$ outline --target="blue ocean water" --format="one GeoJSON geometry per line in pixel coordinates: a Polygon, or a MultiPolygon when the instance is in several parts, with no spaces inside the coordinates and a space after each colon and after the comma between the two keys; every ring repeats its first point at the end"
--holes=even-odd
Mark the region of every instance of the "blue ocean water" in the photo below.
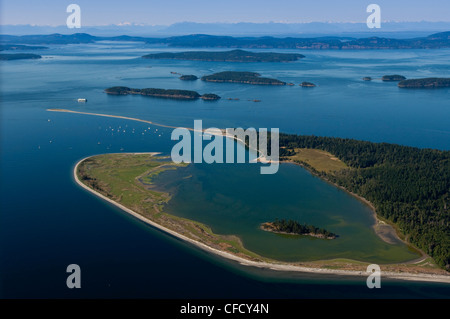
{"type": "Polygon", "coordinates": [[[448,122],[450,117],[449,90],[400,90],[395,84],[379,81],[383,74],[401,74],[407,77],[448,76],[450,69],[449,50],[365,51],[338,52],[334,51],[305,51],[306,58],[295,63],[230,63],[144,60],[139,58],[143,54],[175,49],[153,47],[139,43],[105,43],[57,46],[41,52],[43,60],[1,61],[1,177],[0,181],[1,229],[1,297],[140,297],[173,298],[230,297],[276,298],[343,297],[450,297],[449,286],[441,284],[386,281],[382,289],[375,291],[367,289],[364,279],[326,277],[301,274],[282,274],[271,271],[251,269],[209,255],[139,222],[117,209],[77,187],[72,178],[73,165],[81,158],[99,153],[157,151],[169,153],[173,144],[170,140],[171,130],[126,120],[47,112],[46,108],[62,108],[80,111],[130,116],[170,125],[192,127],[194,119],[202,119],[205,127],[278,127],[282,132],[346,137],[403,144],[420,147],[450,149],[448,122]],[[224,70],[255,71],[267,76],[298,84],[304,81],[316,82],[317,88],[285,87],[266,87],[181,81],[172,72],[199,76],[224,70]],[[109,96],[103,93],[104,88],[118,85],[138,88],[153,87],[197,90],[201,93],[216,93],[224,98],[217,102],[164,100],[135,96],[109,96]],[[82,270],[82,289],[70,290],[65,285],[67,264],[78,263],[82,270]],[[373,76],[374,82],[362,82],[362,76],[373,76]],[[87,104],[77,103],[76,98],[88,98],[87,104]],[[226,98],[240,98],[232,102],[226,98]],[[248,100],[260,99],[257,103],[248,100]]]}

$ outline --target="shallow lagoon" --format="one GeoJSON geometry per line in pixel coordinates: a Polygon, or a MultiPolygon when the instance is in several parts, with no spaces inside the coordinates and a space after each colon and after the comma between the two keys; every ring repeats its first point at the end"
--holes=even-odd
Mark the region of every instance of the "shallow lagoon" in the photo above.
{"type": "Polygon", "coordinates": [[[338,258],[347,258],[376,263],[391,263],[404,261],[419,257],[403,244],[394,245],[383,242],[373,231],[374,218],[371,209],[351,195],[316,177],[297,165],[282,163],[277,174],[271,175],[261,175],[257,164],[237,164],[195,165],[173,171],[162,173],[155,181],[165,183],[165,188],[175,194],[167,206],[166,211],[175,215],[199,221],[211,226],[214,232],[222,234],[234,234],[241,238],[245,247],[263,256],[284,261],[303,261],[338,258]],[[261,223],[276,219],[291,219],[326,229],[339,235],[335,240],[326,240],[302,236],[289,236],[270,233],[259,229],[261,223]]]}

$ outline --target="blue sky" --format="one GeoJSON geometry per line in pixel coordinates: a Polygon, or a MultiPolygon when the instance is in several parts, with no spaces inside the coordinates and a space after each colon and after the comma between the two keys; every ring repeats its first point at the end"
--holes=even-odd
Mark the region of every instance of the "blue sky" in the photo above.
{"type": "Polygon", "coordinates": [[[365,22],[368,15],[366,8],[368,4],[375,3],[381,6],[383,21],[450,21],[450,0],[338,0],[223,0],[219,1],[211,0],[167,0],[163,1],[145,0],[38,0],[0,0],[1,5],[0,24],[7,24],[64,25],[67,17],[66,7],[73,2],[81,7],[82,23],[89,26],[128,23],[141,23],[151,25],[169,25],[174,23],[187,21],[204,23],[209,22],[276,22],[293,23],[319,21],[324,22],[365,22]]]}

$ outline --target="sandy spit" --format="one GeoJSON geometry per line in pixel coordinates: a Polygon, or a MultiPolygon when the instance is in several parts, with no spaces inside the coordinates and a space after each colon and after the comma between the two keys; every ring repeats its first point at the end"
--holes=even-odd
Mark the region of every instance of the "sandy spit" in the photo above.
{"type": "MultiPolygon", "coordinates": [[[[129,214],[145,223],[165,232],[173,236],[191,244],[203,250],[233,261],[240,263],[241,265],[269,269],[277,271],[298,272],[321,274],[347,276],[355,276],[368,277],[369,273],[360,271],[356,271],[329,269],[315,268],[283,263],[258,262],[239,257],[230,253],[213,248],[185,236],[158,224],[148,219],[128,208],[112,200],[88,187],[79,180],[76,173],[80,163],[92,156],[89,156],[78,161],[75,166],[73,172],[73,176],[76,183],[84,189],[92,193],[106,201],[118,207],[129,214]]],[[[406,280],[436,282],[450,283],[450,276],[442,275],[405,273],[386,272],[382,272],[382,277],[406,280]]],[[[132,153],[135,154],[151,154],[152,156],[159,153],[132,153]]],[[[131,154],[129,153],[119,153],[122,154],[131,154]]]]}

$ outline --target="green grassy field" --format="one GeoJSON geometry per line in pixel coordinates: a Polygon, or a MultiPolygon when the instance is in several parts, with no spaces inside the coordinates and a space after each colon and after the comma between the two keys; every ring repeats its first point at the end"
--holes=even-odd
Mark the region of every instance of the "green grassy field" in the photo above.
{"type": "Polygon", "coordinates": [[[302,163],[306,163],[317,171],[321,172],[330,173],[344,169],[348,168],[348,166],[337,158],[331,154],[325,151],[315,149],[297,148],[295,151],[295,155],[288,157],[292,160],[302,163]]]}
{"type": "Polygon", "coordinates": [[[80,181],[89,187],[107,197],[129,208],[148,219],[187,237],[206,244],[211,247],[255,260],[265,260],[264,258],[244,248],[239,238],[235,236],[214,234],[209,227],[199,222],[175,216],[164,212],[164,206],[170,199],[170,194],[155,189],[154,178],[162,172],[187,166],[187,164],[176,164],[163,157],[153,156],[149,154],[107,154],[90,157],[78,164],[77,176],[80,181]]]}

